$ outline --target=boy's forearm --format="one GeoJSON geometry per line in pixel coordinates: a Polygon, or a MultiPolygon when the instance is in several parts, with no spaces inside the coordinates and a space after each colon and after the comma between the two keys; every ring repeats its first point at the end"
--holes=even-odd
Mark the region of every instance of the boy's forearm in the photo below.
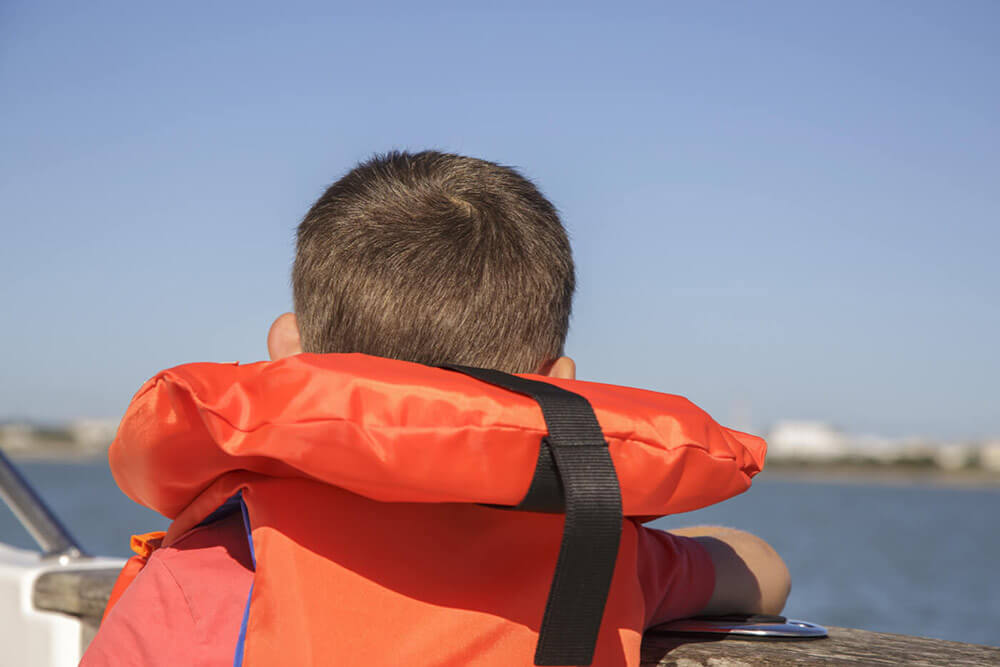
{"type": "Polygon", "coordinates": [[[721,615],[733,613],[748,613],[779,614],[783,608],[790,590],[790,575],[784,562],[774,549],[765,541],[747,532],[719,526],[693,526],[668,531],[673,534],[696,539],[709,553],[716,571],[716,585],[710,601],[702,613],[709,615],[721,615]]]}

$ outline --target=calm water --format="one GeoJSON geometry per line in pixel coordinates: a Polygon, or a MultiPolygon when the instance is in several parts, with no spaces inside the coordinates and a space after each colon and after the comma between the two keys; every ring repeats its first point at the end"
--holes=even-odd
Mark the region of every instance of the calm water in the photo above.
{"type": "MultiPolygon", "coordinates": [[[[652,525],[665,528],[694,523],[722,524],[747,529],[764,537],[783,555],[793,575],[793,589],[785,614],[814,622],[1000,646],[1000,534],[996,518],[1000,505],[1000,491],[918,487],[820,484],[772,480],[762,477],[747,494],[708,509],[659,521],[652,525]]],[[[82,464],[22,463],[19,467],[91,553],[127,557],[129,535],[166,528],[165,519],[130,502],[117,488],[104,462],[82,464]]],[[[0,505],[0,541],[31,548],[31,540],[7,509],[0,505]]]]}

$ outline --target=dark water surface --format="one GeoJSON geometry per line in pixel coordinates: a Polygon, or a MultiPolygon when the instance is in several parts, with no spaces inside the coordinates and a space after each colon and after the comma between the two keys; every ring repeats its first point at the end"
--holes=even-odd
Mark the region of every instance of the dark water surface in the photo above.
{"type": "MultiPolygon", "coordinates": [[[[793,590],[785,614],[813,622],[1000,646],[1000,527],[996,518],[1000,505],[999,490],[954,489],[919,486],[884,486],[802,482],[768,479],[765,474],[747,494],[707,509],[658,521],[651,525],[662,528],[701,523],[720,524],[749,530],[768,540],[785,559],[793,576],[793,590]]],[[[131,502],[117,489],[105,462],[88,463],[19,463],[19,467],[87,549],[96,554],[127,557],[129,535],[167,528],[167,520],[131,502]]],[[[31,549],[33,542],[5,507],[0,506],[0,541],[31,549]]]]}

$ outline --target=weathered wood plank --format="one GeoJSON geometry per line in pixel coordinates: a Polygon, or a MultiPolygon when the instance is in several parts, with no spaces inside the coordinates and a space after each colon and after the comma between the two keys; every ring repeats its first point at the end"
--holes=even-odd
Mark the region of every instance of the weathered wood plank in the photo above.
{"type": "MultiPolygon", "coordinates": [[[[1000,648],[903,635],[877,633],[854,629],[830,627],[830,638],[804,641],[760,641],[718,640],[662,634],[653,629],[646,633],[642,647],[642,667],[737,667],[813,665],[868,665],[967,666],[1000,665],[1000,648]]],[[[86,627],[82,644],[88,643],[101,617],[113,584],[119,573],[118,569],[57,570],[40,576],[36,581],[34,603],[37,608],[65,613],[83,618],[86,627]]]]}
{"type": "Polygon", "coordinates": [[[36,578],[33,593],[33,603],[36,608],[42,610],[57,611],[79,617],[100,619],[102,615],[114,583],[121,570],[116,568],[98,569],[58,570],[45,573],[36,578]]]}
{"type": "Polygon", "coordinates": [[[645,634],[642,651],[642,667],[732,667],[804,665],[900,665],[931,666],[1000,665],[1000,648],[903,635],[879,633],[847,628],[829,627],[830,638],[804,641],[770,641],[716,640],[697,637],[680,638],[674,635],[659,634],[653,629],[645,634]]]}

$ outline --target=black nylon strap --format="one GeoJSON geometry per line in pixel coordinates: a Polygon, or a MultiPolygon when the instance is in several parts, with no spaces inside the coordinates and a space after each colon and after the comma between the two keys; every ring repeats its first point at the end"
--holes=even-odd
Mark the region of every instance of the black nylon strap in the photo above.
{"type": "Polygon", "coordinates": [[[539,450],[539,455],[532,480],[527,493],[519,504],[513,507],[505,507],[508,509],[546,513],[565,513],[565,494],[562,482],[559,475],[551,448],[547,438],[543,438],[539,450]]]}
{"type": "Polygon", "coordinates": [[[528,492],[516,509],[532,511],[561,511],[564,504],[566,516],[561,544],[535,653],[535,665],[591,665],[618,553],[623,519],[619,482],[601,428],[589,403],[584,397],[551,384],[522,378],[493,370],[450,365],[443,367],[533,398],[540,405],[549,433],[542,442],[535,474],[528,492]]]}

